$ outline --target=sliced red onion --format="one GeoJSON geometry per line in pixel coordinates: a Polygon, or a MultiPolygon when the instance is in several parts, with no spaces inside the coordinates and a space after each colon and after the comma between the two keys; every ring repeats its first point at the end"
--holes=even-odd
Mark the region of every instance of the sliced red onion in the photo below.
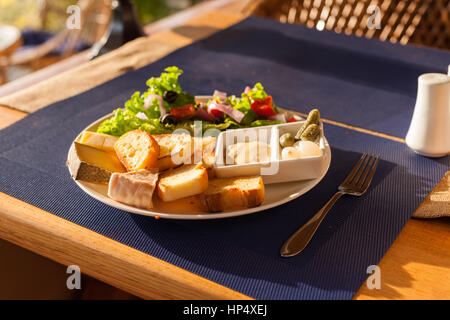
{"type": "Polygon", "coordinates": [[[217,97],[222,101],[226,100],[227,96],[227,93],[216,90],[215,90],[213,94],[213,97],[217,97]]]}
{"type": "Polygon", "coordinates": [[[143,108],[146,109],[147,109],[155,98],[156,100],[157,98],[160,111],[160,115],[163,116],[167,113],[166,112],[164,105],[163,99],[160,95],[154,94],[149,94],[146,99],[145,99],[143,108]]]}
{"type": "Polygon", "coordinates": [[[216,118],[211,114],[204,108],[199,108],[197,111],[196,116],[203,120],[211,122],[212,121],[216,118]]]}
{"type": "Polygon", "coordinates": [[[280,113],[275,115],[267,118],[270,120],[275,121],[283,121],[281,122],[286,123],[286,117],[284,113],[280,113]]]}
{"type": "Polygon", "coordinates": [[[223,112],[228,115],[239,123],[241,122],[245,115],[242,112],[227,105],[215,103],[216,102],[212,102],[208,107],[209,108],[213,108],[223,112]]]}
{"type": "Polygon", "coordinates": [[[246,85],[244,92],[245,93],[247,94],[251,89],[251,87],[247,86],[246,85]]]}
{"type": "Polygon", "coordinates": [[[139,112],[136,114],[136,118],[137,117],[142,120],[149,120],[145,113],[141,112],[139,112]]]}

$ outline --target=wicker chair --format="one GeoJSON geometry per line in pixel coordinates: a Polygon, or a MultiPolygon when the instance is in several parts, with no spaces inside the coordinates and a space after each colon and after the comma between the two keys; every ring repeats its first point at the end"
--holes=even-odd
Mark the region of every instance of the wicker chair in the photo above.
{"type": "Polygon", "coordinates": [[[333,30],[339,33],[353,34],[370,38],[377,38],[403,44],[411,43],[450,50],[450,0],[256,0],[246,8],[247,13],[273,18],[285,23],[296,23],[320,30],[333,30]],[[373,21],[373,15],[375,11],[368,10],[370,5],[375,5],[379,8],[380,28],[368,28],[368,20],[373,21]]]}
{"type": "MultiPolygon", "coordinates": [[[[0,66],[7,67],[15,65],[28,65],[34,70],[36,70],[63,59],[75,53],[75,48],[80,41],[91,46],[91,55],[95,55],[106,38],[109,34],[109,29],[111,18],[112,0],[79,0],[77,3],[81,10],[81,29],[77,30],[70,30],[65,28],[50,39],[36,46],[15,52],[8,61],[0,60],[0,66]],[[56,55],[51,54],[58,48],[62,48],[60,54],[56,55]]],[[[51,7],[48,0],[41,0],[42,6],[39,11],[41,19],[41,24],[45,26],[48,13],[51,11],[66,16],[66,7],[57,7],[54,2],[51,7]]]]}

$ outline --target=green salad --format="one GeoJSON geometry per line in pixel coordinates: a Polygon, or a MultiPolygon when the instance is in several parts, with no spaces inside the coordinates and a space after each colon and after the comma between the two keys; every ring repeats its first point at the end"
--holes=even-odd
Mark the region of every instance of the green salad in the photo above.
{"type": "Polygon", "coordinates": [[[115,109],[112,118],[106,120],[98,127],[97,132],[116,136],[120,136],[131,130],[140,129],[152,134],[170,133],[177,129],[186,129],[192,133],[194,129],[194,121],[201,121],[202,130],[215,129],[221,130],[272,125],[287,122],[297,121],[293,118],[287,120],[285,114],[280,112],[273,102],[271,96],[266,93],[262,85],[258,83],[251,87],[246,87],[243,93],[239,96],[231,95],[215,90],[210,100],[206,102],[196,101],[192,94],[183,90],[179,83],[179,78],[184,72],[177,67],[173,66],[165,69],[159,77],[152,77],[147,82],[148,89],[143,93],[136,91],[125,104],[123,108],[115,109]]]}

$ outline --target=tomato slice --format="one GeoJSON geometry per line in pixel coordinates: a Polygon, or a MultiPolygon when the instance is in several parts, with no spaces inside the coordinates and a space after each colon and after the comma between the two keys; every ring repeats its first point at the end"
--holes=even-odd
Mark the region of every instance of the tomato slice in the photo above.
{"type": "Polygon", "coordinates": [[[288,123],[295,122],[299,121],[293,116],[288,120],[287,121],[288,123]]]}
{"type": "Polygon", "coordinates": [[[258,99],[253,102],[251,106],[251,109],[259,116],[264,117],[268,117],[276,115],[276,113],[273,108],[273,104],[272,97],[268,96],[264,99],[258,99]]]}
{"type": "Polygon", "coordinates": [[[193,105],[192,104],[188,104],[183,106],[172,108],[169,113],[178,119],[182,119],[192,117],[194,114],[195,116],[196,111],[193,105]]]}
{"type": "Polygon", "coordinates": [[[217,109],[210,109],[210,112],[214,117],[219,118],[223,118],[224,114],[223,112],[217,109]]]}

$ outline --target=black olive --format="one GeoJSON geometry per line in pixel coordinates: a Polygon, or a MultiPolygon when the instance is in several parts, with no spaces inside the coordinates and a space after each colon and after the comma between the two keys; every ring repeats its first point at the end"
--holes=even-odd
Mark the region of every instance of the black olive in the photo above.
{"type": "Polygon", "coordinates": [[[165,124],[171,125],[176,124],[177,120],[173,115],[169,114],[165,114],[165,115],[161,117],[161,121],[164,125],[165,124]]]}
{"type": "Polygon", "coordinates": [[[178,95],[177,92],[173,91],[166,91],[164,94],[164,100],[168,102],[169,103],[174,103],[178,95]]]}
{"type": "Polygon", "coordinates": [[[211,122],[214,124],[220,124],[224,122],[223,118],[216,118],[211,122]]]}

